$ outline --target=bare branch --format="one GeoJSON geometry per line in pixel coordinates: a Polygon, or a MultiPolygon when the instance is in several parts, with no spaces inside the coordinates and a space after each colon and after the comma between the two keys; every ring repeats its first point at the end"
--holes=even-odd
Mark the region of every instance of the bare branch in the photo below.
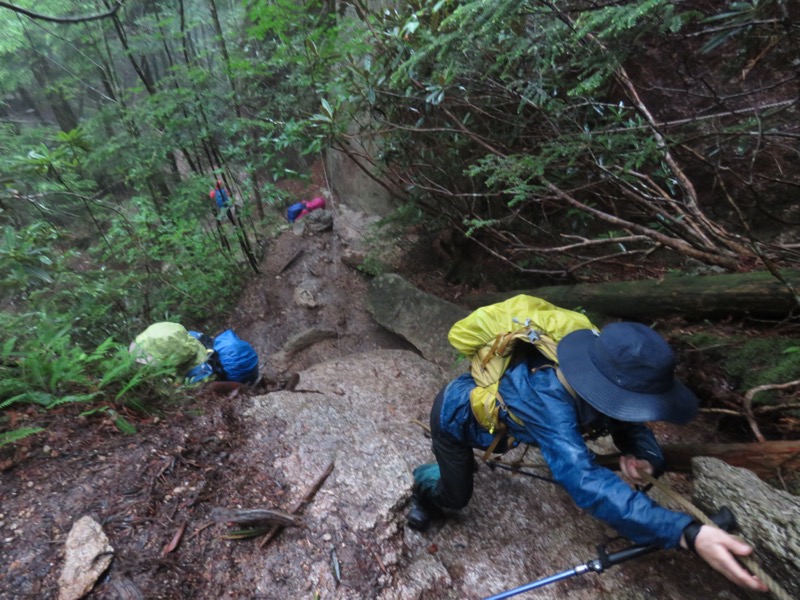
{"type": "Polygon", "coordinates": [[[634,242],[652,241],[652,239],[644,235],[638,235],[614,237],[590,240],[580,236],[566,235],[562,234],[562,237],[569,239],[578,239],[580,242],[557,247],[550,247],[534,248],[526,247],[525,250],[535,253],[559,253],[581,248],[609,244],[618,244],[634,242]]]}
{"type": "Polygon", "coordinates": [[[88,22],[111,17],[122,7],[122,0],[118,0],[110,10],[104,13],[93,15],[77,17],[56,17],[45,15],[31,11],[7,2],[0,0],[0,8],[6,8],[15,12],[29,17],[35,19],[64,24],[71,24],[88,22]]]}
{"type": "Polygon", "coordinates": [[[760,442],[764,442],[765,439],[757,424],[753,413],[752,404],[753,399],[756,394],[763,391],[774,390],[783,390],[800,385],[800,379],[781,384],[767,384],[754,387],[747,391],[742,402],[744,414],[756,438],[760,442]]]}
{"type": "Polygon", "coordinates": [[[547,181],[543,181],[547,188],[563,201],[606,222],[628,229],[633,233],[645,235],[671,249],[679,253],[707,263],[716,264],[725,268],[732,269],[737,266],[737,258],[728,254],[707,252],[696,249],[683,240],[670,237],[652,229],[614,216],[591,207],[547,181]]]}

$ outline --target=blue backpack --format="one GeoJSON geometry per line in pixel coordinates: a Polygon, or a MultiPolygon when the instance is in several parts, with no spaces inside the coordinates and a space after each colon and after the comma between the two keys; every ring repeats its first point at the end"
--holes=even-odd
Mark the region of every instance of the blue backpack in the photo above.
{"type": "Polygon", "coordinates": [[[255,383],[259,374],[259,361],[257,353],[249,343],[239,338],[230,328],[214,338],[213,349],[223,372],[219,374],[221,379],[244,383],[255,383]]]}
{"type": "Polygon", "coordinates": [[[287,212],[287,219],[290,223],[294,223],[306,207],[304,203],[300,202],[292,205],[288,207],[287,212]]]}

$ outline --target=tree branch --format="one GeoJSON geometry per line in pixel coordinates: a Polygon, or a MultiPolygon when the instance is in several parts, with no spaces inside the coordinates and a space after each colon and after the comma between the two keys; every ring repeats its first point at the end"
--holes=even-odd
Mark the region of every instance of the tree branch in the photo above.
{"type": "Polygon", "coordinates": [[[754,397],[759,392],[771,390],[783,390],[800,385],[800,380],[796,380],[780,384],[767,384],[754,387],[747,391],[743,398],[742,405],[744,414],[758,442],[764,443],[765,439],[758,426],[753,413],[752,404],[754,397]]]}
{"type": "Polygon", "coordinates": [[[547,188],[558,198],[569,204],[606,222],[625,228],[638,235],[645,235],[664,246],[673,250],[680,254],[694,258],[698,260],[733,270],[737,265],[737,259],[732,256],[698,250],[682,240],[667,236],[648,227],[636,224],[611,215],[586,205],[548,181],[543,180],[547,188]]]}
{"type": "Polygon", "coordinates": [[[66,24],[82,23],[111,17],[122,7],[122,0],[118,0],[112,8],[105,13],[79,17],[55,17],[41,14],[23,8],[4,1],[0,0],[0,8],[6,8],[20,14],[22,14],[31,18],[51,22],[66,24]]]}

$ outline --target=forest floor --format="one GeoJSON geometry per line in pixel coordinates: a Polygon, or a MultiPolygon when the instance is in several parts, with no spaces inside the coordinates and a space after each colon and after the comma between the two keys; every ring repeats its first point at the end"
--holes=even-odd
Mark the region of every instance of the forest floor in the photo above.
{"type": "MultiPolygon", "coordinates": [[[[20,421],[33,419],[47,430],[0,454],[0,559],[0,599],[57,598],[66,536],[76,519],[91,514],[101,525],[115,551],[113,566],[98,582],[90,599],[234,599],[255,597],[243,582],[236,580],[237,564],[245,560],[257,541],[225,539],[225,528],[211,520],[212,506],[283,506],[284,490],[260,457],[247,453],[247,441],[255,434],[241,415],[251,392],[241,388],[217,393],[207,386],[187,393],[185,401],[163,408],[159,417],[126,412],[124,416],[138,428],[135,435],[122,435],[104,415],[79,417],[84,407],[61,406],[43,415],[19,414],[20,421]]],[[[288,229],[266,245],[261,274],[251,280],[228,324],[257,347],[268,380],[262,394],[288,375],[325,359],[372,348],[407,348],[408,344],[377,326],[364,310],[368,276],[340,261],[346,251],[331,232],[301,238],[288,229]],[[301,251],[318,278],[322,280],[329,327],[348,330],[346,336],[315,345],[279,366],[270,360],[290,333],[306,329],[307,312],[297,310],[292,288],[282,283],[281,271],[301,251]]],[[[410,251],[396,265],[398,272],[420,288],[452,302],[469,290],[464,284],[446,282],[446,266],[423,238],[408,238],[410,251]]],[[[739,439],[712,427],[706,419],[687,434],[699,441],[744,441],[747,429],[741,428],[739,439]]],[[[709,378],[709,364],[695,364],[709,378]]]]}

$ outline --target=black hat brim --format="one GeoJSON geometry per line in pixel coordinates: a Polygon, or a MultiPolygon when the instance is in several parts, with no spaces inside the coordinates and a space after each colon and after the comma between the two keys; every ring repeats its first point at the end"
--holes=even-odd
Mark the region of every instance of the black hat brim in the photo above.
{"type": "Polygon", "coordinates": [[[615,419],[631,422],[666,421],[678,424],[684,424],[690,421],[697,413],[698,400],[694,393],[674,377],[672,387],[660,394],[648,394],[631,391],[617,385],[603,375],[592,362],[589,356],[589,349],[598,336],[591,330],[578,330],[567,335],[558,343],[557,352],[559,366],[567,381],[575,390],[579,396],[600,412],[615,419]]]}

